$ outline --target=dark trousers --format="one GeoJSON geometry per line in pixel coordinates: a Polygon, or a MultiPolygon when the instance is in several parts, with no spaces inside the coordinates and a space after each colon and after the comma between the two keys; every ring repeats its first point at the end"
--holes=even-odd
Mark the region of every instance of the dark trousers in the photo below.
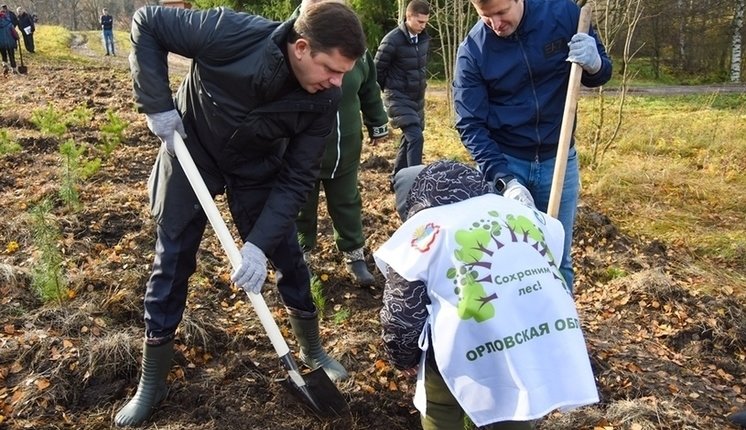
{"type": "Polygon", "coordinates": [[[395,162],[393,174],[404,168],[422,164],[422,158],[424,142],[423,132],[423,128],[421,124],[411,124],[401,128],[402,135],[395,162]]]}
{"type": "MultiPolygon", "coordinates": [[[[171,237],[158,225],[155,255],[152,273],[147,285],[144,302],[144,315],[146,330],[146,337],[150,339],[172,338],[183,316],[188,292],[188,279],[196,269],[196,256],[207,222],[204,212],[199,211],[177,236],[171,237]]],[[[272,254],[267,256],[276,269],[276,277],[279,291],[285,306],[312,313],[315,309],[310,292],[310,278],[297,240],[295,228],[291,228],[272,254]]]]}
{"type": "Polygon", "coordinates": [[[11,48],[0,48],[0,54],[2,57],[2,61],[4,62],[8,62],[9,60],[10,66],[10,67],[15,68],[16,66],[15,53],[15,49],[11,48]]]}
{"type": "Polygon", "coordinates": [[[23,39],[25,48],[28,52],[33,53],[34,53],[35,49],[34,42],[33,34],[26,35],[24,31],[23,35],[23,39]]]}
{"type": "Polygon", "coordinates": [[[335,242],[339,250],[343,252],[352,251],[363,247],[365,242],[362,229],[362,202],[360,193],[358,189],[358,169],[352,169],[349,173],[338,177],[322,179],[317,181],[296,221],[298,232],[298,239],[303,250],[308,251],[316,246],[319,196],[321,185],[324,189],[327,203],[327,208],[333,224],[335,242]]]}

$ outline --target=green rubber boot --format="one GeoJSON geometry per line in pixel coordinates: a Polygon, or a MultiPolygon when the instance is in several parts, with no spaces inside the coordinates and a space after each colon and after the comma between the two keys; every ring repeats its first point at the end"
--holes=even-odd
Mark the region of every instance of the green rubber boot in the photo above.
{"type": "Polygon", "coordinates": [[[288,309],[291,326],[300,346],[300,358],[303,363],[311,369],[322,368],[332,381],[340,381],[347,378],[348,374],[343,366],[336,360],[328,355],[322,347],[319,332],[319,327],[317,313],[313,313],[305,312],[294,309],[288,309]]]}
{"type": "Polygon", "coordinates": [[[166,381],[174,355],[173,346],[174,341],[172,340],[165,344],[157,346],[151,346],[146,343],[144,345],[141,376],[136,394],[130,400],[117,414],[115,418],[115,425],[120,427],[131,426],[139,426],[149,417],[159,403],[165,398],[168,391],[166,381]]]}

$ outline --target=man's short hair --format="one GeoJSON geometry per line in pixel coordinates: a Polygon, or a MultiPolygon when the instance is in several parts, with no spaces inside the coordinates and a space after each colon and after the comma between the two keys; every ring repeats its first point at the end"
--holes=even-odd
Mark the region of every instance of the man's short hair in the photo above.
{"type": "Polygon", "coordinates": [[[429,3],[423,0],[411,0],[408,4],[406,12],[410,14],[415,14],[430,15],[430,7],[429,3]]]}
{"type": "Polygon", "coordinates": [[[308,6],[295,22],[293,27],[295,34],[291,43],[301,37],[309,41],[312,53],[319,52],[329,53],[337,48],[341,55],[349,59],[359,59],[366,51],[366,41],[361,22],[353,10],[345,4],[334,2],[321,2],[308,6]]]}

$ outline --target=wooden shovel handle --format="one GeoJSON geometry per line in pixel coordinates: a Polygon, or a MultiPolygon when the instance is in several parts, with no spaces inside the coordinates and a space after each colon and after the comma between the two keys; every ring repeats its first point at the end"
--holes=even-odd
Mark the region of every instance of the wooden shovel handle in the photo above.
{"type": "MultiPolygon", "coordinates": [[[[175,133],[174,136],[176,156],[184,171],[203,209],[229,258],[234,271],[240,267],[242,260],[240,251],[219,211],[179,133],[175,133]]],[[[282,357],[289,353],[289,348],[263,298],[260,294],[248,293],[247,294],[260,320],[278,355],[282,357]]],[[[301,379],[300,385],[304,384],[301,379]]]]}
{"type": "MultiPolygon", "coordinates": [[[[547,214],[556,218],[558,214],[561,198],[567,163],[569,148],[573,133],[575,119],[581,79],[583,70],[581,66],[576,63],[572,63],[571,66],[568,86],[563,115],[559,139],[552,184],[548,206],[547,214]]],[[[590,27],[591,17],[591,4],[585,4],[581,9],[577,33],[587,33],[590,27]]]]}

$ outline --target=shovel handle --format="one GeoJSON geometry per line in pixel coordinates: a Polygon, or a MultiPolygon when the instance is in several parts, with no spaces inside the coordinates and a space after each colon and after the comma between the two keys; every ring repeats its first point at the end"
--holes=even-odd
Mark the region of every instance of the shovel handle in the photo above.
{"type": "MultiPolygon", "coordinates": [[[[184,142],[179,133],[174,133],[175,151],[176,156],[192,187],[219,240],[228,256],[234,271],[240,267],[242,260],[240,251],[205,184],[184,142]]],[[[254,293],[247,294],[277,354],[282,357],[288,354],[290,350],[262,296],[254,293]]]]}
{"type": "MultiPolygon", "coordinates": [[[[551,190],[548,205],[547,214],[555,218],[558,214],[563,187],[567,163],[567,159],[570,143],[572,138],[581,79],[583,70],[579,64],[575,63],[571,63],[570,73],[559,139],[551,190]]],[[[590,27],[591,17],[591,4],[586,4],[581,7],[577,33],[587,33],[590,27]]]]}

